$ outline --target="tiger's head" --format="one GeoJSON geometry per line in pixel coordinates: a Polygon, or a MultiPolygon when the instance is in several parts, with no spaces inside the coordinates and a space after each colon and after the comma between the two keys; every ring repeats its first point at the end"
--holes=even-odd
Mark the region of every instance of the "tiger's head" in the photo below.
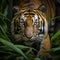
{"type": "Polygon", "coordinates": [[[21,40],[21,39],[25,40],[25,38],[31,40],[41,40],[45,37],[47,36],[48,32],[48,18],[54,17],[54,14],[53,3],[52,2],[47,0],[48,1],[42,0],[44,1],[40,0],[36,0],[38,1],[34,0],[33,1],[31,0],[30,3],[26,3],[24,2],[20,3],[20,5],[18,6],[20,6],[18,11],[15,15],[11,23],[11,33],[15,40],[21,40]],[[50,4],[51,2],[52,4],[50,4]],[[22,4],[23,4],[23,5],[22,6],[22,4]]]}
{"type": "Polygon", "coordinates": [[[38,10],[26,9],[28,10],[22,10],[18,13],[16,15],[14,19],[12,20],[11,25],[11,29],[12,35],[16,36],[15,37],[13,37],[17,39],[19,38],[19,39],[22,38],[23,40],[23,37],[27,38],[31,40],[40,40],[48,34],[48,24],[46,19],[42,14],[41,16],[41,12],[40,14],[38,10]],[[18,38],[17,38],[16,37],[18,36],[18,38]]]}

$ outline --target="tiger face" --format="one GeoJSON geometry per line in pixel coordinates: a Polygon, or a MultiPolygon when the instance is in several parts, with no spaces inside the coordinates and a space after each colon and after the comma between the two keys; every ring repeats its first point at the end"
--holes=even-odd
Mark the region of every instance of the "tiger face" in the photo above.
{"type": "Polygon", "coordinates": [[[18,40],[25,39],[25,38],[29,40],[41,40],[41,39],[46,37],[48,33],[48,21],[49,23],[48,19],[52,17],[54,17],[54,11],[55,13],[54,4],[51,0],[50,1],[48,0],[47,1],[43,0],[44,1],[40,0],[35,1],[37,0],[29,0],[29,2],[27,2],[24,0],[23,2],[19,2],[18,6],[18,10],[11,22],[11,33],[15,40],[18,40]]]}
{"type": "Polygon", "coordinates": [[[17,13],[17,16],[12,20],[11,27],[12,27],[12,30],[11,31],[15,31],[12,33],[12,35],[17,35],[17,34],[20,35],[20,36],[19,35],[17,39],[19,38],[19,39],[24,37],[20,37],[23,36],[28,39],[33,41],[33,40],[41,40],[42,38],[46,37],[47,34],[48,33],[48,24],[46,18],[43,17],[41,14],[41,13],[39,13],[39,11],[36,10],[30,10],[29,8],[28,10],[21,10],[20,13],[17,13]],[[14,30],[12,26],[14,26],[14,30]],[[22,11],[22,14],[21,14],[22,11]],[[28,12],[28,11],[30,11],[28,12]],[[39,14],[38,13],[39,13],[39,14]]]}

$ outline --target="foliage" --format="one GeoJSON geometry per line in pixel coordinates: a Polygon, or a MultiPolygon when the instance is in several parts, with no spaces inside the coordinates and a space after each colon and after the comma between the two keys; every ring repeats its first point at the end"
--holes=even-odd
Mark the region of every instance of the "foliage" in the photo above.
{"type": "Polygon", "coordinates": [[[57,0],[58,3],[60,3],[60,0],[57,0]]]}
{"type": "MultiPolygon", "coordinates": [[[[7,6],[7,0],[0,0],[0,59],[4,60],[2,59],[7,60],[12,59],[16,60],[14,59],[18,60],[16,59],[27,60],[33,60],[33,54],[30,52],[35,49],[27,46],[20,45],[17,45],[11,42],[11,39],[9,37],[8,24],[6,24],[10,21],[9,20],[7,17],[7,12],[8,6],[7,8],[8,4],[7,6]]],[[[60,60],[60,54],[57,53],[60,53],[60,30],[54,34],[51,38],[51,49],[48,51],[46,52],[49,52],[52,56],[52,60],[60,60]]],[[[34,60],[40,60],[40,58],[34,58],[34,60]]],[[[56,17],[54,18],[51,19],[53,20],[57,18],[60,18],[60,17],[56,17]]],[[[60,4],[60,0],[56,0],[59,2],[60,4]]]]}
{"type": "Polygon", "coordinates": [[[28,60],[28,57],[26,55],[26,51],[24,54],[23,50],[30,50],[34,49],[26,46],[20,45],[14,45],[11,41],[8,36],[9,36],[8,28],[8,24],[6,24],[10,21],[9,20],[7,17],[7,0],[0,0],[0,54],[3,54],[1,55],[0,56],[1,56],[0,59],[3,59],[1,58],[8,60],[9,58],[16,57],[20,57],[18,56],[24,57],[22,58],[28,60]]]}

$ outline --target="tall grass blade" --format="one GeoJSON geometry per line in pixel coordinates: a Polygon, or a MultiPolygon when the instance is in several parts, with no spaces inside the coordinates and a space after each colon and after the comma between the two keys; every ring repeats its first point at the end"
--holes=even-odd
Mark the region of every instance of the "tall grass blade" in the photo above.
{"type": "Polygon", "coordinates": [[[55,36],[52,36],[51,41],[52,42],[57,38],[60,36],[60,29],[58,32],[53,35],[55,36]]]}
{"type": "Polygon", "coordinates": [[[1,42],[6,46],[17,52],[19,54],[25,57],[27,59],[25,60],[29,60],[28,59],[25,54],[20,50],[22,49],[20,49],[15,46],[14,45],[14,44],[5,40],[1,38],[0,37],[0,42],[1,42]]]}

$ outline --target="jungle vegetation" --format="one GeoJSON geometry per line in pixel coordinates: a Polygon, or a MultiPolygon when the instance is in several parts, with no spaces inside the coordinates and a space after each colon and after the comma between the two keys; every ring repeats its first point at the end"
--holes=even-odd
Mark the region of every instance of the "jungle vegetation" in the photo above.
{"type": "MultiPolygon", "coordinates": [[[[7,0],[0,0],[0,60],[7,60],[13,59],[16,60],[20,59],[23,60],[32,60],[33,56],[31,52],[31,51],[35,49],[27,46],[14,44],[14,43],[10,41],[12,40],[8,37],[10,37],[10,32],[8,30],[8,25],[10,21],[10,19],[8,17],[8,4],[7,0]],[[27,50],[27,52],[24,51],[27,50]],[[3,58],[4,59],[2,59],[2,58],[3,58]]],[[[51,48],[48,52],[52,55],[52,60],[60,60],[60,30],[59,30],[55,32],[53,36],[51,36],[51,48]]],[[[58,16],[52,19],[53,20],[54,20],[58,18],[60,19],[60,16],[58,16]]],[[[34,60],[42,60],[39,58],[34,58],[34,60]]],[[[60,0],[57,0],[58,3],[60,3],[60,0]]],[[[10,0],[11,2],[13,1],[11,0],[10,0]]],[[[12,4],[11,3],[11,5],[12,5],[12,4]]]]}

